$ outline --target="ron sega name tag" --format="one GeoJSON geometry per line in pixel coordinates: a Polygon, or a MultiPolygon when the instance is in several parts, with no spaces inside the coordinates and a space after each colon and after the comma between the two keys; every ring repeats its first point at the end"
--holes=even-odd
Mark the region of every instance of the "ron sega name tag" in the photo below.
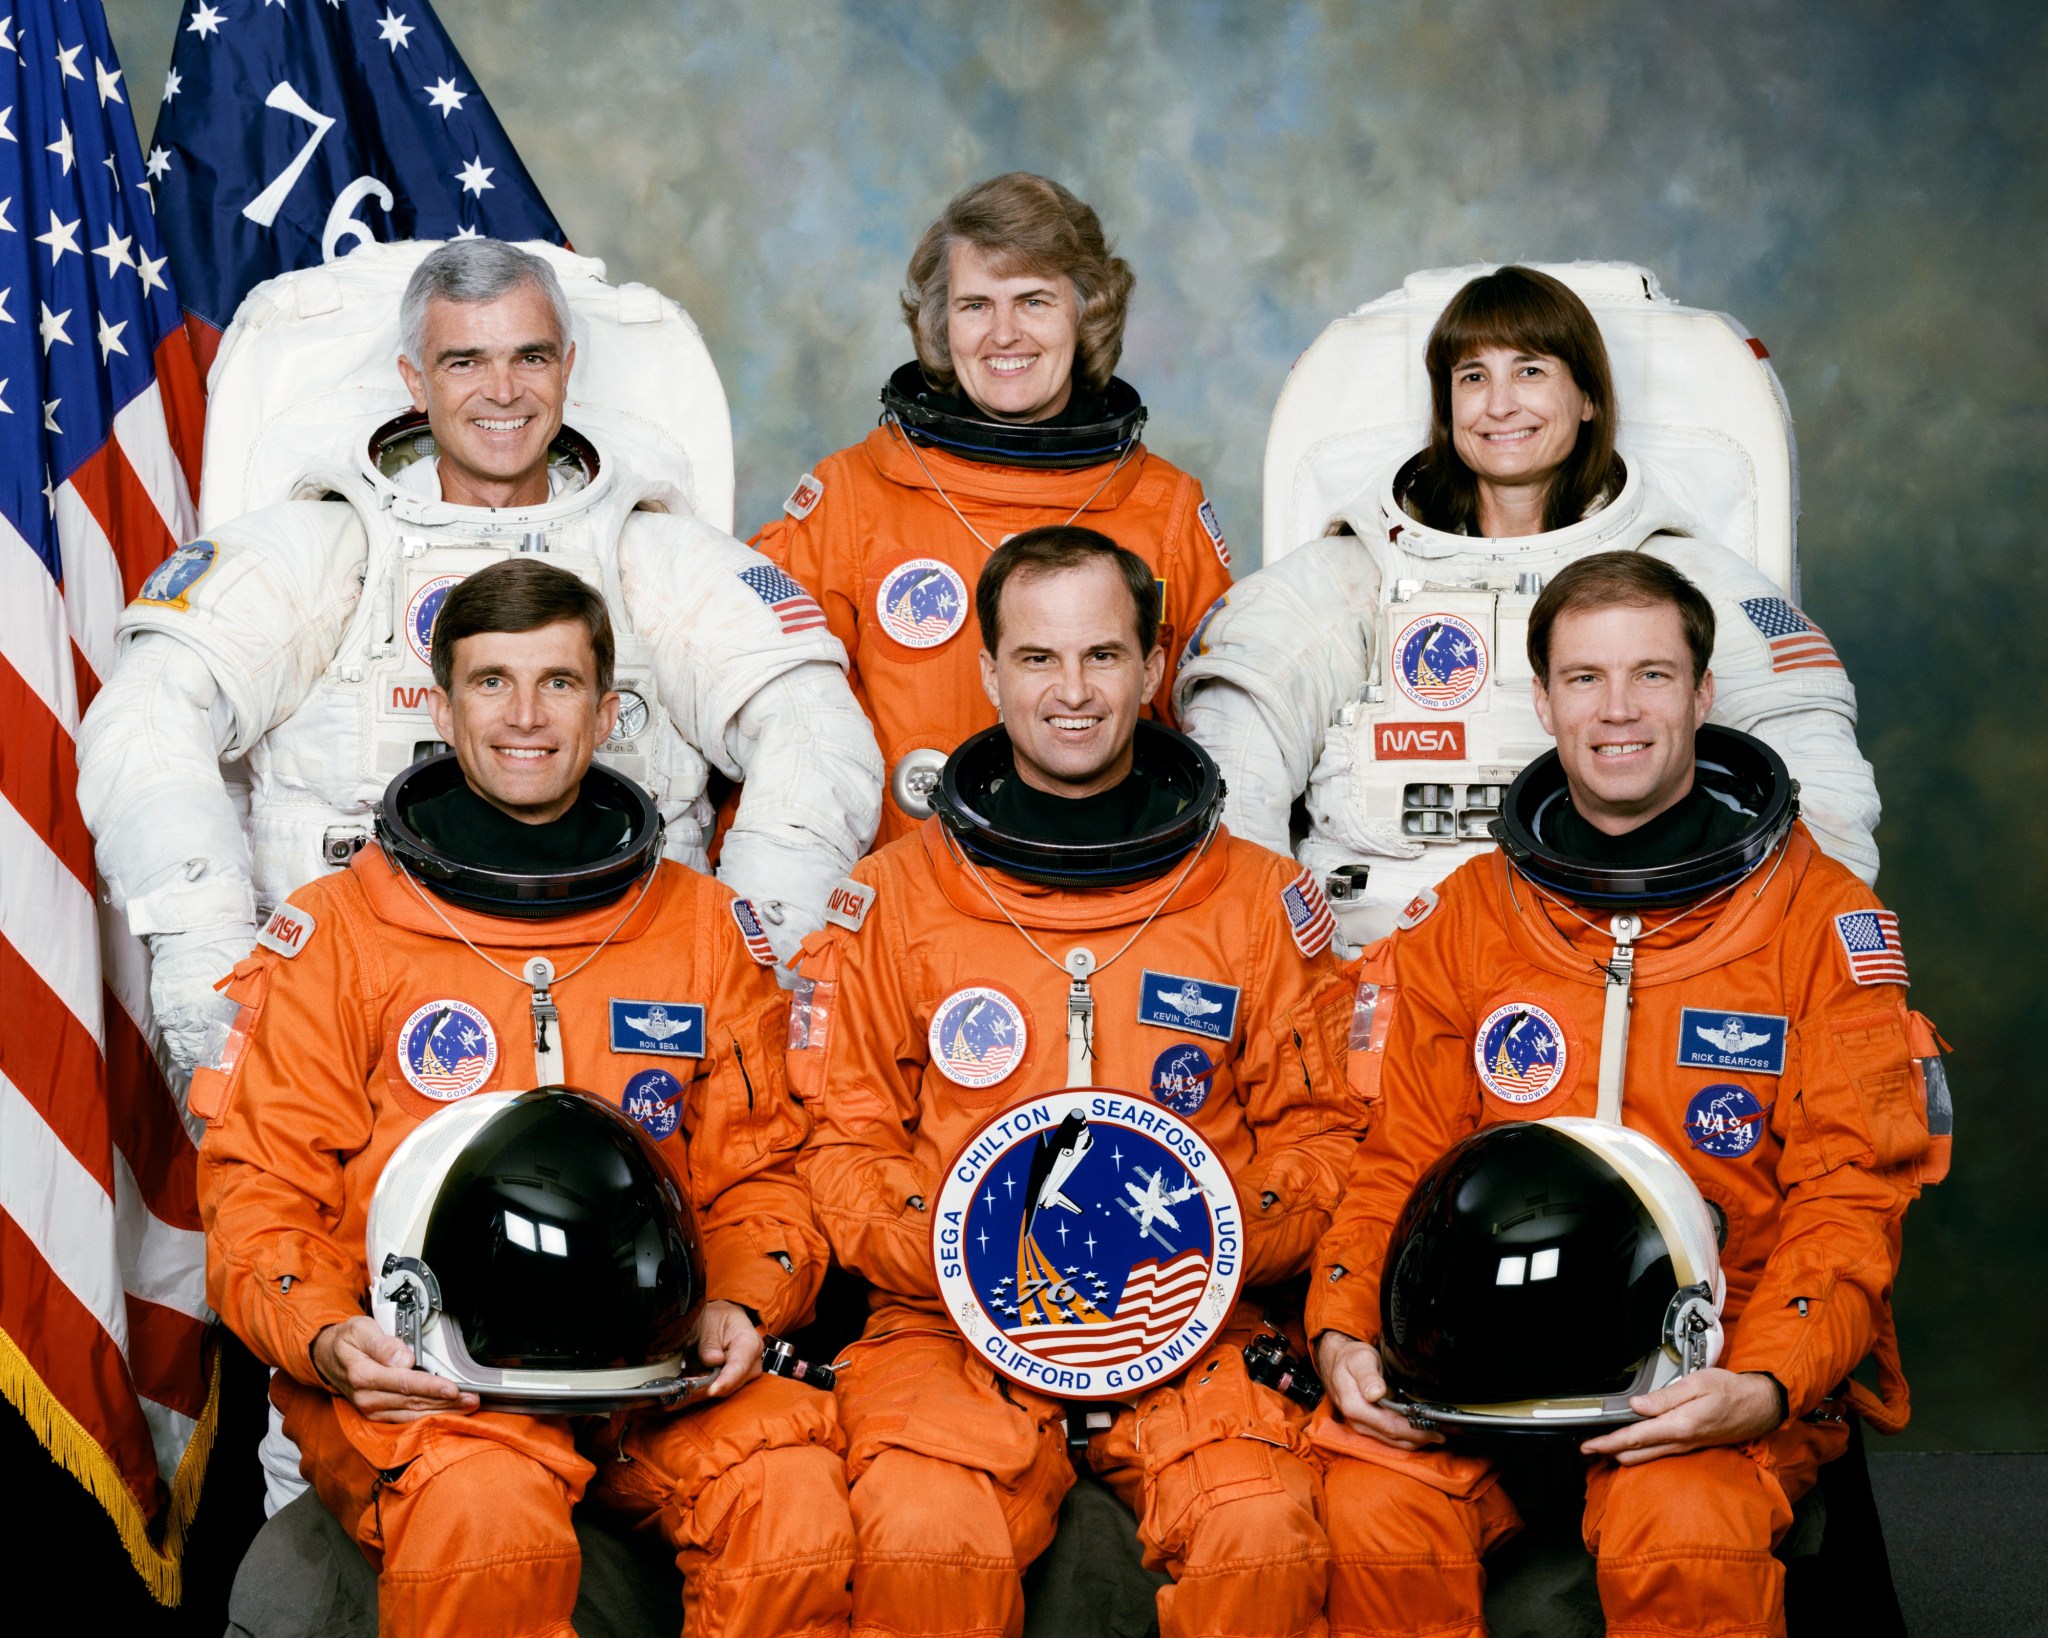
{"type": "Polygon", "coordinates": [[[702,1005],[682,1002],[611,999],[610,1004],[610,1049],[616,1053],[701,1057],[705,1054],[705,1010],[702,1005]]]}

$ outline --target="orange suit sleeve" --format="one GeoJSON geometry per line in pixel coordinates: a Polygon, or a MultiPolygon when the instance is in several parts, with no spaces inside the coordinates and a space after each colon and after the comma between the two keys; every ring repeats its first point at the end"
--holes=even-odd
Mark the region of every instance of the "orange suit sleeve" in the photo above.
{"type": "Polygon", "coordinates": [[[845,475],[845,458],[837,454],[820,463],[813,473],[806,474],[784,509],[759,529],[749,544],[797,580],[823,607],[831,633],[840,641],[848,658],[848,681],[859,698],[865,698],[858,679],[858,601],[863,593],[857,576],[866,556],[856,485],[845,475]],[[820,486],[815,500],[802,517],[791,511],[806,483],[814,482],[820,486]]]}
{"type": "MultiPolygon", "coordinates": [[[[869,906],[859,931],[833,926],[805,940],[791,1042],[804,1041],[791,1055],[793,1077],[811,1106],[815,1126],[797,1164],[836,1260],[882,1292],[909,1298],[936,1296],[928,1207],[939,1180],[922,1174],[911,1147],[928,1050],[903,982],[899,906],[885,890],[869,906]]],[[[870,881],[865,863],[853,873],[856,881],[870,881]]]]}
{"type": "Polygon", "coordinates": [[[208,1301],[258,1356],[310,1386],[325,1387],[311,1363],[310,1346],[322,1328],[365,1313],[363,1249],[341,1243],[334,1234],[346,1207],[345,1163],[371,1141],[375,1116],[365,1087],[378,1071],[378,1043],[368,1002],[383,980],[375,949],[359,936],[342,903],[348,890],[319,894],[316,887],[296,893],[289,902],[314,911],[315,931],[291,958],[261,948],[238,966],[227,994],[240,1003],[240,1057],[216,1098],[199,1154],[199,1199],[206,1240],[208,1301]]]}
{"type": "Polygon", "coordinates": [[[1271,868],[1247,873],[1256,902],[1246,906],[1256,981],[1246,995],[1247,1030],[1237,1072],[1256,1153],[1237,1179],[1247,1226],[1247,1285],[1290,1279],[1306,1268],[1339,1200],[1350,1155],[1365,1129],[1367,1108],[1347,1080],[1345,1048],[1356,986],[1328,947],[1305,957],[1295,943],[1279,896],[1299,872],[1293,861],[1270,854],[1271,868]]]}
{"type": "Polygon", "coordinates": [[[1371,1342],[1380,1335],[1380,1277],[1396,1220],[1416,1182],[1439,1155],[1479,1125],[1478,1095],[1470,1067],[1471,1020],[1459,976],[1471,967],[1462,946],[1466,936],[1456,904],[1447,892],[1436,913],[1416,928],[1398,932],[1374,950],[1376,973],[1391,980],[1380,984],[1376,1005],[1391,1010],[1375,1022],[1384,1032],[1370,1130],[1352,1154],[1341,1201],[1315,1252],[1305,1320],[1310,1337],[1330,1330],[1371,1342]]]}
{"type": "Polygon", "coordinates": [[[1199,481],[1190,476],[1186,480],[1187,496],[1176,498],[1165,576],[1167,590],[1161,619],[1170,632],[1161,634],[1167,648],[1165,677],[1152,702],[1156,717],[1169,725],[1177,725],[1171,706],[1180,659],[1189,637],[1212,606],[1227,593],[1233,583],[1226,544],[1212,504],[1207,499],[1199,481]]]}
{"type": "Polygon", "coordinates": [[[1835,914],[1877,908],[1877,900],[1844,875],[1840,890],[1800,914],[1776,953],[1790,973],[1804,975],[1805,992],[1793,1014],[1787,1068],[1771,1118],[1783,1144],[1777,1176],[1784,1193],[1778,1237],[1741,1317],[1732,1325],[1722,1365],[1734,1371],[1767,1371],[1783,1385],[1792,1417],[1811,1411],[1889,1334],[1891,1290],[1899,1262],[1903,1214],[1918,1192],[1921,1161],[1932,1143],[1916,1090],[1904,985],[1856,983],[1835,926],[1835,914]]]}
{"type": "Polygon", "coordinates": [[[826,1268],[827,1250],[794,1167],[810,1122],[790,1090],[783,1061],[788,1004],[772,973],[748,954],[730,915],[708,916],[715,1002],[707,1035],[708,1051],[685,1097],[688,1176],[704,1248],[708,1296],[753,1309],[769,1331],[802,1325],[810,1313],[826,1268]]]}

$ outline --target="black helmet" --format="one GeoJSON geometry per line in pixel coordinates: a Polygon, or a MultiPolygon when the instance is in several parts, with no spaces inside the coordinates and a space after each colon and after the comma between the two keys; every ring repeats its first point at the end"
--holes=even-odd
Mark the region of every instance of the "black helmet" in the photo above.
{"type": "Polygon", "coordinates": [[[1713,797],[1746,816],[1750,822],[1738,838],[1707,853],[1667,864],[1622,866],[1583,860],[1557,851],[1550,839],[1554,818],[1569,798],[1565,773],[1554,748],[1527,765],[1511,784],[1500,816],[1488,828],[1515,868],[1537,883],[1578,902],[1621,910],[1684,905],[1746,876],[1780,844],[1798,815],[1798,787],[1779,754],[1764,742],[1739,731],[1707,723],[1696,731],[1694,781],[1713,797]]]}
{"type": "Polygon", "coordinates": [[[1381,1283],[1382,1350],[1387,1379],[1414,1420],[1516,1432],[1613,1425],[1637,1419],[1627,1400],[1715,1362],[1721,1347],[1720,1311],[1725,1294],[1713,1221],[1692,1179],[1659,1145],[1624,1126],[1579,1116],[1491,1125],[1453,1145],[1418,1182],[1396,1223],[1381,1283]]]}
{"type": "Polygon", "coordinates": [[[1135,724],[1133,771],[1181,798],[1177,813],[1153,829],[1104,843],[1052,842],[1000,829],[984,814],[986,794],[1004,779],[1017,777],[1009,735],[999,725],[970,737],[947,759],[929,798],[930,805],[970,859],[1028,882],[1063,888],[1115,887],[1150,879],[1177,865],[1212,832],[1221,810],[1225,789],[1216,764],[1194,739],[1148,720],[1135,724]]]}
{"type": "Polygon", "coordinates": [[[1103,391],[1101,413],[1086,424],[1008,423],[973,415],[971,402],[932,386],[915,360],[895,370],[880,394],[885,419],[893,419],[912,440],[971,460],[1019,467],[1080,468],[1106,463],[1122,456],[1139,440],[1148,415],[1134,387],[1113,376],[1103,391]]]}
{"type": "Polygon", "coordinates": [[[379,1178],[368,1218],[366,1246],[375,1319],[412,1347],[418,1367],[521,1410],[600,1411],[653,1400],[677,1400],[710,1379],[687,1375],[683,1356],[705,1296],[698,1236],[686,1194],[665,1156],[635,1122],[586,1093],[558,1087],[525,1092],[472,1095],[432,1115],[396,1147],[379,1178]]]}
{"type": "Polygon", "coordinates": [[[410,816],[415,805],[442,795],[461,784],[464,777],[454,752],[441,752],[411,765],[391,780],[375,812],[375,835],[389,858],[439,897],[462,909],[494,916],[528,919],[562,917],[617,901],[656,865],[661,854],[665,826],[649,794],[636,783],[593,761],[583,777],[582,793],[608,808],[618,810],[628,825],[626,837],[612,853],[588,864],[544,872],[509,871],[457,860],[433,845],[414,827],[410,816]]]}

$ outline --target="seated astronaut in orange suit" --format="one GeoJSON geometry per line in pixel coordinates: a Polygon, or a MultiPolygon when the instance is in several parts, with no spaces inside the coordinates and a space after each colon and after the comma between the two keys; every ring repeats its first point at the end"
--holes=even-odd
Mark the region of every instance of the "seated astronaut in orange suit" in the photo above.
{"type": "MultiPolygon", "coordinates": [[[[1377,1098],[1336,1218],[1316,1254],[1307,1319],[1330,1396],[1313,1429],[1329,1492],[1333,1634],[1482,1634],[1482,1555],[1521,1524],[1489,1461],[1414,1425],[1388,1403],[1380,1288],[1397,1219],[1414,1183],[1451,1144],[1492,1122],[1599,1115],[1647,1135],[1681,1163],[1725,1231],[1722,1359],[1629,1402],[1641,1419],[1582,1440],[1588,1486],[1583,1523],[1609,1634],[1782,1634],[1784,1568],[1771,1554],[1820,1466],[1845,1450],[1849,1410],[1891,1431],[1907,1414],[1889,1308],[1906,1206],[1946,1169],[1948,1116],[1933,1027],[1909,1009],[1897,920],[1799,824],[1784,766],[1756,740],[1703,725],[1713,700],[1714,609],[1681,572],[1643,552],[1610,552],[1564,568],[1536,600],[1527,633],[1538,711],[1557,748],[1519,781],[1503,823],[1509,846],[1474,859],[1408,908],[1400,928],[1361,957],[1376,1010],[1361,1077],[1377,1098]],[[1883,1398],[1848,1378],[1874,1354],[1883,1398]],[[1746,756],[1766,772],[1745,792],[1731,775],[1746,756]]],[[[1515,1337],[1485,1342],[1509,1357],[1515,1337]]]]}
{"type": "Polygon", "coordinates": [[[199,1071],[191,1104],[209,1120],[199,1159],[210,1302],[258,1355],[277,1368],[272,1390],[318,1494],[379,1569],[379,1629],[386,1634],[567,1635],[581,1567],[570,1507],[586,1493],[665,1540],[685,1575],[687,1634],[843,1634],[853,1538],[831,1396],[760,1372],[760,1328],[799,1324],[813,1303],[826,1253],[791,1165],[808,1123],[786,1090],[781,1053],[787,1018],[767,942],[747,903],[708,877],[660,857],[660,818],[642,791],[591,761],[616,719],[612,633],[602,596],[566,570],[524,555],[476,572],[450,593],[433,633],[434,723],[455,754],[415,764],[385,795],[408,828],[292,893],[228,988],[241,1008],[228,1062],[199,1071]],[[364,1312],[366,1219],[376,1181],[398,1142],[456,1099],[545,1082],[573,1084],[624,1111],[664,1149],[691,1193],[708,1277],[695,1350],[718,1374],[706,1404],[580,1420],[486,1408],[448,1379],[415,1369],[410,1349],[364,1312]],[[553,961],[550,1016],[522,973],[541,956],[553,961]]]}
{"type": "MultiPolygon", "coordinates": [[[[1352,990],[1328,951],[1333,922],[1320,890],[1292,861],[1223,832],[1215,766],[1188,738],[1139,716],[1161,677],[1156,579],[1143,560],[1094,531],[1071,526],[1028,530],[994,551],[978,582],[982,678],[1001,720],[954,751],[920,829],[865,859],[830,901],[827,929],[806,941],[792,1013],[791,1083],[817,1119],[798,1166],[838,1261],[872,1285],[870,1319],[838,1375],[855,1517],[854,1630],[869,1634],[1016,1634],[1023,1620],[1019,1573],[1047,1546],[1073,1474],[1061,1401],[994,1371],[951,1324],[934,1263],[931,1206],[971,1134],[996,1114],[1069,1086],[1118,1087],[1144,1108],[1171,1108],[1220,1158],[1242,1204],[1247,1288],[1298,1276],[1326,1224],[1363,1112],[1344,1079],[1352,990]]],[[[1158,1597],[1164,1634],[1297,1634],[1321,1631],[1326,1549],[1321,1496],[1295,1405],[1248,1377],[1241,1349],[1256,1327],[1257,1301],[1245,1299],[1178,1377],[1097,1411],[1084,1459],[1138,1514],[1147,1563],[1175,1576],[1158,1597]]]]}

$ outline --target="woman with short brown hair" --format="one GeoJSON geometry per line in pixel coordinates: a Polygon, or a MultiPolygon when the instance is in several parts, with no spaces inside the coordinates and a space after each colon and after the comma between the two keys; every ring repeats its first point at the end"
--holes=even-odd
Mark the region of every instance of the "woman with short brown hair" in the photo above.
{"type": "Polygon", "coordinates": [[[1161,582],[1167,675],[1149,710],[1167,721],[1179,641],[1230,585],[1228,547],[1199,483],[1140,443],[1147,413],[1137,391],[1115,374],[1135,275],[1111,247],[1095,211],[1055,180],[1012,171],[956,195],[922,235],[910,261],[901,305],[917,354],[884,385],[882,425],[804,474],[777,517],[753,541],[820,600],[851,661],[850,679],[873,724],[892,779],[877,845],[908,833],[926,811],[922,798],[947,753],[995,719],[979,684],[972,589],[990,552],[1011,535],[1036,527],[1082,521],[1145,559],[1161,582]]]}

